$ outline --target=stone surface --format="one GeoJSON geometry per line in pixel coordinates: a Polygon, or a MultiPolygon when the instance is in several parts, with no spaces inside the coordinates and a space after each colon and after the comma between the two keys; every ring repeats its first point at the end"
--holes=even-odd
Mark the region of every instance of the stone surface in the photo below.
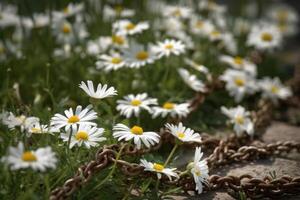
{"type": "Polygon", "coordinates": [[[266,133],[262,136],[262,140],[266,142],[267,143],[271,143],[279,141],[285,141],[292,140],[290,141],[300,142],[300,127],[292,126],[285,123],[279,122],[273,122],[269,128],[267,129],[266,133]]]}
{"type": "MultiPolygon", "coordinates": [[[[226,166],[220,168],[210,172],[210,174],[218,174],[222,176],[228,175],[232,175],[237,176],[247,173],[255,177],[263,178],[264,177],[275,171],[278,177],[285,175],[296,176],[300,176],[300,156],[298,152],[293,152],[289,154],[279,157],[267,159],[257,160],[249,163],[237,163],[226,166]]],[[[266,133],[262,136],[262,140],[267,143],[273,143],[279,141],[291,141],[300,142],[300,127],[292,126],[285,123],[279,122],[273,122],[270,127],[266,131],[266,133]]],[[[185,200],[189,199],[191,200],[202,199],[207,200],[211,199],[216,200],[231,200],[235,199],[224,191],[218,191],[216,192],[209,192],[200,196],[173,196],[172,198],[176,200],[185,200]]],[[[193,159],[193,152],[187,150],[183,152],[185,158],[180,160],[176,163],[178,166],[182,166],[185,161],[193,159]]],[[[300,196],[283,197],[282,199],[294,200],[300,199],[300,196]]]]}

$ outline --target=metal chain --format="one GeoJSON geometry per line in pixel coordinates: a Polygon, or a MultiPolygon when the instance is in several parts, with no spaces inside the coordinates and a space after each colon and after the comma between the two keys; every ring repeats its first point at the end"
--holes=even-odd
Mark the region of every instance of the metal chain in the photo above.
{"type": "MultiPolygon", "coordinates": [[[[203,141],[200,143],[191,143],[187,146],[200,146],[207,150],[213,150],[212,154],[207,159],[210,169],[234,162],[238,162],[256,159],[264,157],[280,155],[285,152],[289,152],[295,149],[300,153],[300,144],[293,142],[279,142],[272,144],[266,144],[260,143],[260,146],[249,145],[254,140],[247,135],[240,137],[233,135],[224,140],[219,139],[203,134],[203,141]]],[[[64,199],[73,194],[77,189],[85,184],[97,173],[103,169],[115,163],[126,176],[135,176],[139,175],[148,176],[150,172],[144,172],[144,168],[137,164],[128,162],[121,159],[116,159],[117,155],[120,150],[121,146],[116,144],[102,147],[96,154],[95,159],[86,164],[80,166],[74,176],[66,181],[62,186],[52,190],[50,200],[59,200],[64,199]]],[[[210,176],[206,189],[230,188],[235,191],[244,191],[249,197],[253,198],[276,195],[291,194],[299,191],[300,177],[293,178],[286,176],[273,180],[269,178],[258,179],[246,174],[240,177],[230,176],[221,177],[217,175],[210,176]],[[243,179],[247,179],[246,183],[243,179]]],[[[258,111],[252,113],[256,130],[262,130],[267,127],[271,120],[272,114],[272,103],[261,101],[258,106],[258,111]]],[[[162,127],[161,132],[161,140],[159,144],[149,149],[143,149],[139,150],[131,145],[126,145],[121,154],[120,158],[126,155],[141,155],[159,149],[164,142],[170,142],[170,135],[162,127]]],[[[217,88],[222,87],[219,82],[214,82],[208,87],[209,89],[206,94],[199,93],[191,100],[190,105],[191,111],[195,111],[204,101],[207,95],[217,88]]],[[[176,184],[186,190],[195,190],[194,180],[188,176],[184,176],[174,182],[163,179],[166,183],[176,184]]]]}

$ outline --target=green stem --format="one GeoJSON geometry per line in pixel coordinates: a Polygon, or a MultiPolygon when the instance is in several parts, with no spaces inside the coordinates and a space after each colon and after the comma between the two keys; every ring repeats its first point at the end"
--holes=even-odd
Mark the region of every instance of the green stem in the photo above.
{"type": "Polygon", "coordinates": [[[117,161],[120,157],[123,150],[125,146],[125,144],[121,146],[120,150],[117,154],[116,159],[113,166],[112,165],[112,169],[106,178],[105,176],[105,180],[104,178],[103,181],[98,184],[94,189],[97,189],[105,183],[113,174],[116,168],[117,162],[117,161]]]}
{"type": "Polygon", "coordinates": [[[164,164],[164,167],[167,166],[174,154],[179,145],[177,144],[176,143],[169,155],[167,159],[164,164]]]}
{"type": "Polygon", "coordinates": [[[160,179],[157,179],[155,187],[155,190],[158,198],[159,195],[159,189],[160,179]]]}

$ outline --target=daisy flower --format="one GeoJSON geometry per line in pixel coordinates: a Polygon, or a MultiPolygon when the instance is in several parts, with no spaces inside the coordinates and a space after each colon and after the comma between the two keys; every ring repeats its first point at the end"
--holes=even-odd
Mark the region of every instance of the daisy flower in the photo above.
{"type": "Polygon", "coordinates": [[[167,123],[165,126],[166,127],[168,132],[169,132],[175,137],[179,140],[183,142],[201,142],[202,140],[200,134],[195,132],[192,129],[184,127],[182,123],[181,122],[177,125],[175,125],[167,123]]]}
{"type": "Polygon", "coordinates": [[[9,129],[13,129],[17,127],[20,127],[20,129],[22,132],[27,129],[33,124],[37,122],[39,122],[39,118],[35,117],[27,117],[24,115],[16,116],[12,113],[11,112],[2,117],[4,118],[2,120],[2,121],[4,125],[8,126],[9,129]]]}
{"type": "Polygon", "coordinates": [[[148,148],[149,148],[157,143],[159,143],[160,137],[157,133],[153,132],[144,132],[143,128],[139,126],[136,125],[130,128],[123,124],[121,124],[119,123],[113,127],[113,137],[118,139],[118,141],[124,140],[127,141],[133,140],[134,143],[137,147],[137,149],[141,149],[142,143],[148,148]]]}
{"type": "Polygon", "coordinates": [[[185,64],[186,64],[193,68],[194,69],[207,75],[209,74],[209,72],[208,68],[203,65],[201,65],[197,63],[190,59],[186,58],[184,60],[185,64]]]}
{"type": "Polygon", "coordinates": [[[254,46],[256,49],[264,51],[265,50],[271,50],[275,48],[278,48],[281,44],[282,39],[282,35],[279,31],[277,27],[273,25],[267,24],[263,23],[265,24],[262,24],[256,25],[252,27],[247,40],[247,44],[250,46],[254,46]]]}
{"type": "Polygon", "coordinates": [[[115,54],[109,55],[104,54],[99,56],[99,60],[96,63],[97,70],[98,69],[104,69],[104,71],[108,72],[114,70],[112,71],[117,70],[125,66],[125,62],[123,57],[119,54],[117,53],[113,53],[115,54]]]}
{"type": "Polygon", "coordinates": [[[189,18],[192,13],[192,10],[190,8],[182,6],[178,6],[168,5],[166,6],[162,9],[163,15],[167,17],[184,18],[189,18]]]}
{"type": "Polygon", "coordinates": [[[272,101],[276,103],[278,100],[279,99],[283,99],[283,100],[291,96],[292,94],[292,92],[290,88],[283,85],[278,77],[272,79],[268,77],[263,78],[265,79],[259,81],[259,86],[263,93],[262,94],[263,98],[267,98],[272,100],[272,101]]]}
{"type": "Polygon", "coordinates": [[[193,34],[198,35],[207,36],[215,29],[213,24],[208,20],[199,19],[194,17],[190,22],[190,29],[193,34]]]}
{"type": "Polygon", "coordinates": [[[29,137],[33,134],[42,134],[47,133],[52,134],[56,132],[60,132],[58,131],[60,130],[53,127],[48,127],[48,125],[44,125],[39,123],[41,122],[36,122],[34,123],[33,123],[28,127],[26,133],[27,131],[27,136],[29,137]]]}
{"type": "Polygon", "coordinates": [[[267,12],[267,16],[272,20],[276,22],[283,23],[297,23],[299,20],[299,16],[297,10],[290,6],[289,5],[280,3],[270,7],[268,11],[267,12]]]}
{"type": "Polygon", "coordinates": [[[128,38],[127,40],[126,36],[118,34],[113,34],[111,37],[112,46],[116,47],[117,48],[127,48],[128,46],[128,38]]]}
{"type": "Polygon", "coordinates": [[[67,21],[63,19],[56,21],[54,21],[53,27],[54,33],[58,42],[61,43],[69,43],[69,44],[74,42],[75,38],[74,31],[72,24],[67,21]]]}
{"type": "Polygon", "coordinates": [[[161,115],[162,117],[166,117],[168,114],[173,118],[177,116],[181,118],[182,117],[186,117],[190,111],[189,108],[189,103],[184,103],[178,104],[170,102],[165,102],[162,107],[153,107],[153,110],[152,117],[155,118],[161,115]]]}
{"type": "Polygon", "coordinates": [[[187,70],[183,68],[179,68],[178,71],[179,74],[185,83],[191,88],[195,91],[200,92],[205,92],[206,90],[205,84],[194,75],[191,75],[188,70],[187,70]]]}
{"type": "Polygon", "coordinates": [[[194,161],[188,165],[191,167],[191,172],[193,176],[194,180],[196,184],[196,189],[198,192],[198,194],[201,194],[203,190],[203,183],[206,184],[209,177],[208,173],[209,173],[208,165],[206,160],[201,160],[201,159],[203,156],[203,152],[201,152],[201,147],[196,147],[194,158],[194,161]]]}
{"type": "Polygon", "coordinates": [[[117,103],[118,104],[116,109],[119,111],[120,111],[121,115],[126,116],[126,118],[130,118],[133,114],[136,117],[138,117],[141,111],[142,110],[146,110],[150,113],[152,113],[152,110],[150,106],[155,105],[157,105],[157,99],[148,97],[147,93],[141,93],[143,94],[138,94],[136,95],[130,94],[124,97],[124,100],[118,100],[117,103]]]}
{"type": "Polygon", "coordinates": [[[70,3],[64,8],[63,9],[63,10],[58,12],[54,12],[54,17],[58,17],[56,18],[63,17],[70,17],[75,15],[81,12],[84,8],[84,4],[83,3],[73,4],[75,3],[70,3]]]}
{"type": "Polygon", "coordinates": [[[246,72],[255,77],[257,72],[257,68],[255,64],[247,59],[237,56],[234,57],[226,55],[222,55],[220,58],[221,61],[227,64],[236,69],[242,70],[246,72]]]}
{"type": "Polygon", "coordinates": [[[221,40],[223,35],[219,30],[215,29],[214,29],[210,31],[208,37],[209,35],[209,40],[214,42],[215,41],[220,41],[221,40]]]}
{"type": "Polygon", "coordinates": [[[172,177],[179,178],[178,174],[175,172],[176,168],[165,168],[162,164],[149,162],[147,160],[143,159],[139,160],[142,162],[139,164],[145,168],[144,171],[147,171],[156,172],[157,174],[158,179],[161,179],[163,173],[165,175],[170,179],[168,180],[172,180],[172,177]]]}
{"type": "Polygon", "coordinates": [[[9,165],[11,170],[15,170],[27,168],[32,168],[33,170],[45,172],[47,168],[52,168],[53,170],[56,166],[57,160],[54,152],[52,152],[51,147],[40,148],[36,150],[32,151],[25,151],[24,146],[22,142],[19,142],[18,146],[16,147],[9,147],[9,151],[7,156],[4,156],[1,160],[8,165],[9,165]]]}
{"type": "Polygon", "coordinates": [[[84,124],[82,124],[78,126],[80,127],[74,126],[73,125],[71,130],[70,128],[67,132],[68,133],[61,133],[61,137],[64,142],[68,142],[71,134],[71,137],[70,144],[69,148],[73,148],[75,145],[79,146],[79,147],[83,145],[87,148],[94,147],[99,145],[99,142],[105,141],[107,139],[104,137],[102,137],[104,130],[103,128],[99,128],[92,126],[84,124]]]}
{"type": "Polygon", "coordinates": [[[131,17],[135,15],[135,11],[133,9],[129,9],[125,8],[120,5],[119,5],[112,7],[108,5],[105,5],[103,10],[104,16],[103,16],[105,20],[109,20],[114,19],[119,17],[120,18],[126,18],[131,17]]]}
{"type": "Polygon", "coordinates": [[[223,75],[221,75],[220,79],[226,82],[226,88],[230,95],[233,96],[236,102],[240,102],[246,94],[253,94],[256,90],[257,89],[256,84],[254,78],[245,72],[243,71],[229,69],[225,71],[223,75]]]}
{"type": "Polygon", "coordinates": [[[141,45],[134,43],[132,43],[129,49],[123,51],[126,64],[130,67],[133,68],[139,68],[148,64],[150,64],[154,62],[156,58],[154,54],[150,49],[146,49],[141,45]]]}
{"type": "Polygon", "coordinates": [[[221,108],[222,113],[226,115],[229,119],[230,117],[230,121],[234,126],[234,131],[235,131],[237,135],[241,135],[244,131],[245,132],[250,135],[253,135],[254,131],[254,125],[250,118],[250,112],[245,110],[245,108],[241,106],[236,107],[232,108],[227,108],[223,106],[221,108]]]}
{"type": "Polygon", "coordinates": [[[99,83],[95,92],[94,87],[94,85],[92,81],[88,80],[87,83],[87,84],[82,81],[80,85],[79,83],[79,87],[84,90],[85,93],[92,98],[97,99],[101,99],[109,97],[116,95],[117,95],[117,92],[114,87],[110,87],[108,88],[107,84],[102,85],[102,84],[99,83]]]}
{"type": "Polygon", "coordinates": [[[75,111],[74,113],[72,108],[71,108],[68,110],[66,110],[64,111],[65,115],[59,114],[58,113],[54,115],[55,116],[51,118],[50,125],[55,128],[59,129],[65,127],[65,129],[66,131],[70,129],[70,127],[76,127],[77,125],[84,124],[94,126],[96,126],[96,123],[91,121],[94,120],[97,118],[97,113],[93,110],[92,109],[92,105],[88,105],[85,109],[82,110],[82,106],[78,105],[80,106],[77,106],[75,111]]]}
{"type": "Polygon", "coordinates": [[[122,20],[117,21],[112,25],[113,29],[113,33],[114,32],[119,35],[132,35],[140,33],[144,31],[145,30],[149,29],[149,23],[147,22],[140,22],[136,24],[135,24],[129,20],[124,19],[122,20]]]}
{"type": "Polygon", "coordinates": [[[185,51],[185,45],[179,40],[173,40],[167,39],[162,42],[158,42],[157,45],[156,45],[152,47],[152,51],[160,58],[164,56],[168,57],[172,54],[177,55],[177,56],[184,53],[185,51]]]}

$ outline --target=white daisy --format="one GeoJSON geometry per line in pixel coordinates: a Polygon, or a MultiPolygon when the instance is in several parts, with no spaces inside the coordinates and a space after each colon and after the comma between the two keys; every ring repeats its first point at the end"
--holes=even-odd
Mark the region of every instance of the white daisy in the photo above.
{"type": "Polygon", "coordinates": [[[133,114],[136,117],[138,117],[141,111],[142,110],[146,110],[150,113],[152,113],[152,110],[150,106],[155,105],[157,105],[157,99],[148,97],[147,93],[141,93],[143,94],[138,94],[136,95],[130,94],[124,97],[124,100],[118,100],[117,102],[118,104],[116,108],[119,112],[120,110],[121,115],[126,116],[126,118],[130,118],[133,114]]]}
{"type": "Polygon", "coordinates": [[[204,92],[206,91],[206,87],[205,85],[201,80],[197,79],[196,75],[191,75],[188,70],[187,70],[183,68],[179,68],[178,71],[179,74],[185,83],[191,88],[195,91],[200,92],[204,92]]]}
{"type": "Polygon", "coordinates": [[[74,42],[75,40],[74,29],[72,25],[72,24],[67,21],[63,19],[56,21],[54,21],[53,26],[53,30],[57,40],[59,43],[63,43],[63,44],[67,43],[69,44],[74,42]]]}
{"type": "Polygon", "coordinates": [[[263,97],[266,98],[270,99],[274,102],[276,103],[278,100],[279,99],[283,99],[283,100],[291,96],[292,94],[292,92],[290,88],[283,85],[278,77],[272,79],[268,77],[263,78],[265,79],[259,81],[259,86],[263,93],[262,94],[263,97]]]}
{"type": "Polygon", "coordinates": [[[114,87],[110,87],[108,88],[107,84],[102,85],[102,84],[99,83],[95,92],[94,87],[94,85],[92,81],[88,80],[87,83],[87,84],[82,81],[80,85],[79,83],[79,87],[84,90],[85,93],[89,96],[95,99],[101,99],[109,97],[116,95],[117,95],[117,92],[114,87]]]}
{"type": "Polygon", "coordinates": [[[127,65],[132,68],[139,68],[148,64],[150,64],[154,62],[156,58],[154,54],[150,49],[146,49],[141,45],[134,43],[132,43],[129,49],[123,51],[126,64],[127,65]]]}
{"type": "Polygon", "coordinates": [[[104,20],[109,20],[119,18],[126,18],[131,17],[135,15],[135,11],[133,9],[129,9],[125,8],[120,5],[119,5],[112,7],[108,5],[104,5],[103,13],[104,20]]]}
{"type": "Polygon", "coordinates": [[[236,69],[242,70],[246,72],[255,77],[257,72],[257,68],[255,64],[247,59],[237,56],[234,57],[226,55],[222,55],[220,58],[221,61],[227,64],[236,69]]]}
{"type": "Polygon", "coordinates": [[[118,35],[132,35],[140,33],[144,31],[145,30],[149,29],[149,23],[147,22],[140,22],[135,24],[129,20],[124,19],[122,20],[117,21],[112,25],[113,29],[113,32],[117,34],[118,35]]]}
{"type": "Polygon", "coordinates": [[[206,184],[209,177],[208,173],[209,173],[208,165],[206,160],[201,160],[201,159],[203,156],[203,152],[201,152],[201,147],[196,147],[194,159],[194,161],[190,164],[188,165],[191,165],[191,172],[193,176],[194,180],[196,184],[196,189],[198,192],[198,194],[202,193],[203,189],[203,184],[206,184]]]}
{"type": "Polygon", "coordinates": [[[270,24],[262,23],[264,24],[254,25],[252,28],[249,35],[248,34],[247,44],[250,46],[254,46],[256,49],[261,50],[271,50],[275,48],[278,48],[281,44],[282,39],[282,35],[279,31],[277,27],[271,24],[270,24]]]}
{"type": "Polygon", "coordinates": [[[8,126],[9,129],[13,129],[17,127],[20,127],[20,129],[22,132],[27,129],[33,124],[37,122],[39,122],[39,118],[35,117],[27,117],[24,115],[16,116],[12,113],[10,111],[10,113],[4,116],[3,117],[2,121],[4,125],[8,126]]]}
{"type": "Polygon", "coordinates": [[[56,132],[60,132],[58,131],[60,130],[53,127],[48,127],[48,125],[44,125],[39,123],[41,122],[36,122],[34,123],[33,123],[28,127],[26,133],[27,131],[27,136],[29,137],[33,134],[42,134],[47,133],[52,134],[56,132]]]}
{"type": "Polygon", "coordinates": [[[244,132],[248,133],[249,135],[253,135],[254,131],[254,125],[250,118],[250,112],[245,110],[245,108],[241,106],[240,106],[233,108],[227,108],[223,106],[221,108],[222,113],[226,115],[229,119],[230,117],[230,121],[234,126],[234,131],[235,131],[237,135],[241,135],[244,132]]]}
{"type": "Polygon", "coordinates": [[[168,180],[172,180],[172,177],[179,178],[178,174],[175,172],[176,168],[165,168],[162,164],[149,162],[147,160],[143,159],[141,159],[141,164],[139,164],[145,168],[144,171],[147,171],[156,172],[157,174],[158,179],[161,179],[163,173],[164,174],[170,179],[168,180]]]}
{"type": "Polygon", "coordinates": [[[162,9],[161,11],[164,16],[168,17],[185,18],[189,18],[191,16],[192,12],[192,10],[188,7],[181,6],[177,5],[176,6],[170,5],[168,5],[163,8],[162,9]]]}
{"type": "Polygon", "coordinates": [[[57,160],[54,152],[52,152],[51,147],[40,148],[36,150],[32,151],[25,151],[24,146],[22,142],[19,142],[18,146],[16,147],[9,147],[9,151],[7,156],[4,156],[1,160],[7,164],[8,165],[10,165],[10,169],[15,170],[27,168],[32,168],[33,170],[40,171],[46,171],[47,168],[52,168],[53,170],[56,166],[57,160]]]}
{"type": "Polygon", "coordinates": [[[134,143],[137,147],[137,149],[141,149],[142,143],[148,148],[149,148],[157,143],[159,143],[160,137],[157,133],[153,132],[144,132],[143,128],[139,126],[136,125],[130,128],[123,124],[121,124],[119,123],[113,127],[113,137],[118,139],[118,141],[124,140],[127,141],[133,140],[134,143]]]}
{"type": "Polygon", "coordinates": [[[183,142],[201,142],[202,140],[200,134],[195,132],[192,129],[184,127],[182,123],[181,122],[177,125],[175,125],[167,123],[165,126],[166,127],[168,132],[172,134],[172,135],[178,139],[183,142]]]}
{"type": "Polygon", "coordinates": [[[111,41],[113,46],[117,48],[127,48],[128,46],[128,40],[126,36],[118,34],[113,34],[111,37],[111,41]]]}
{"type": "Polygon", "coordinates": [[[85,109],[82,110],[82,106],[78,105],[80,106],[77,106],[75,111],[74,113],[72,108],[71,108],[68,110],[64,110],[65,116],[57,113],[51,118],[50,125],[58,129],[65,127],[65,129],[66,131],[70,129],[71,126],[74,127],[78,126],[76,125],[84,124],[94,126],[96,126],[96,123],[91,121],[94,120],[97,118],[97,113],[93,110],[92,109],[92,105],[88,105],[85,109]]]}
{"type": "Polygon", "coordinates": [[[276,22],[283,23],[298,23],[299,19],[299,15],[296,9],[292,7],[287,4],[285,4],[279,3],[281,4],[276,4],[273,6],[271,6],[267,12],[267,16],[272,20],[276,22]]]}
{"type": "Polygon", "coordinates": [[[64,8],[62,8],[64,9],[60,11],[56,11],[52,14],[54,14],[54,18],[65,18],[73,16],[81,12],[84,8],[84,4],[83,3],[73,4],[75,3],[70,3],[64,8]]]}
{"type": "Polygon", "coordinates": [[[186,117],[190,111],[189,108],[189,103],[184,103],[178,104],[170,102],[165,102],[162,107],[153,107],[153,110],[152,117],[155,118],[161,115],[162,117],[166,117],[168,114],[173,118],[177,116],[181,118],[182,117],[186,117]]]}
{"type": "Polygon", "coordinates": [[[257,89],[256,83],[253,77],[243,71],[228,69],[221,75],[220,79],[226,82],[226,88],[230,95],[234,97],[236,102],[240,102],[246,94],[253,94],[257,89]]]}
{"type": "Polygon", "coordinates": [[[209,31],[209,35],[207,36],[209,36],[209,40],[212,41],[220,41],[221,40],[223,35],[222,34],[219,30],[215,29],[213,29],[210,33],[209,31]]]}
{"type": "Polygon", "coordinates": [[[83,145],[87,148],[94,147],[99,145],[99,142],[105,141],[107,139],[104,137],[102,137],[104,130],[103,128],[99,128],[92,126],[84,124],[79,125],[79,127],[75,126],[74,126],[65,133],[61,133],[60,137],[62,138],[64,142],[68,142],[71,134],[71,137],[70,144],[69,148],[73,148],[76,144],[79,147],[83,145]]]}
{"type": "Polygon", "coordinates": [[[109,55],[104,54],[99,56],[99,60],[96,63],[97,70],[98,69],[104,69],[104,71],[108,72],[114,70],[112,71],[117,70],[125,66],[125,62],[123,57],[119,54],[117,53],[113,53],[115,54],[109,55]]]}
{"type": "Polygon", "coordinates": [[[177,55],[177,56],[184,53],[185,51],[185,45],[179,40],[173,40],[167,39],[162,42],[158,42],[157,45],[153,46],[152,47],[152,51],[160,58],[164,56],[168,57],[172,54],[177,55]]]}
{"type": "Polygon", "coordinates": [[[201,19],[197,18],[194,17],[190,22],[190,29],[192,33],[196,35],[207,36],[215,29],[214,25],[208,20],[201,19]]]}
{"type": "Polygon", "coordinates": [[[185,63],[186,64],[193,68],[194,69],[207,75],[209,74],[209,72],[208,68],[203,65],[201,65],[197,63],[190,59],[186,58],[184,59],[185,63]]]}

